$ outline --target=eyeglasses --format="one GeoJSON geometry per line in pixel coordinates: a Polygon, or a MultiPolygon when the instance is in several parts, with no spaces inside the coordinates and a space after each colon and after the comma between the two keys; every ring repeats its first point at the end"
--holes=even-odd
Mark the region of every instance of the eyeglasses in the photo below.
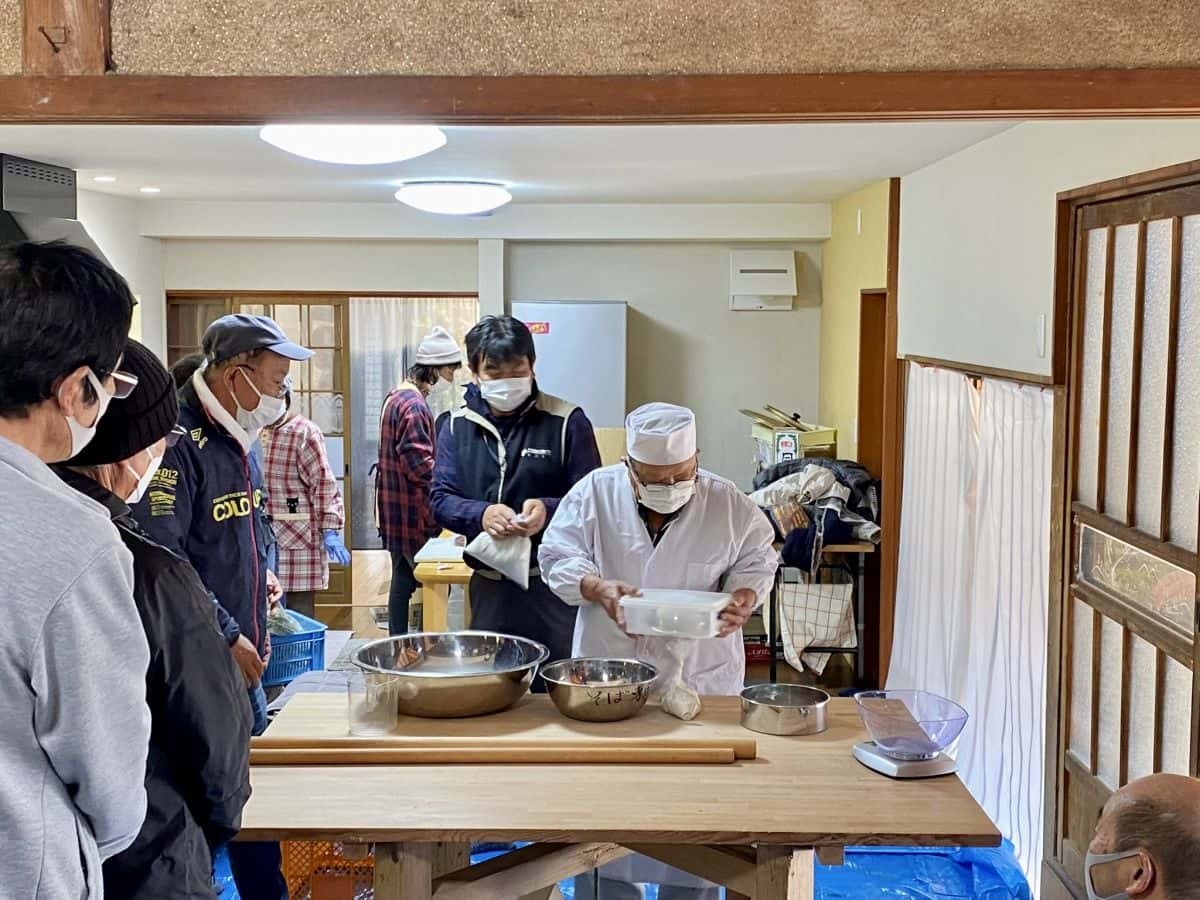
{"type": "Polygon", "coordinates": [[[647,482],[637,471],[632,461],[626,457],[623,461],[637,483],[644,487],[655,486],[672,486],[680,482],[694,481],[698,474],[698,459],[690,474],[675,476],[665,481],[647,482]]]}
{"type": "Polygon", "coordinates": [[[114,388],[111,395],[114,399],[125,399],[129,397],[137,386],[138,382],[138,377],[130,373],[118,370],[115,370],[108,374],[113,380],[114,384],[114,388]]]}
{"type": "Polygon", "coordinates": [[[182,426],[177,424],[172,429],[164,438],[167,448],[174,447],[182,438],[186,437],[187,433],[186,429],[182,426]]]}
{"type": "MultiPolygon", "coordinates": [[[[286,396],[287,391],[291,389],[290,375],[285,377],[284,381],[279,387],[272,389],[261,390],[251,381],[251,387],[262,395],[270,397],[274,399],[282,399],[286,396]]],[[[257,368],[247,365],[241,365],[237,367],[250,372],[258,372],[257,368]]],[[[250,380],[247,375],[247,380],[250,380]]]]}

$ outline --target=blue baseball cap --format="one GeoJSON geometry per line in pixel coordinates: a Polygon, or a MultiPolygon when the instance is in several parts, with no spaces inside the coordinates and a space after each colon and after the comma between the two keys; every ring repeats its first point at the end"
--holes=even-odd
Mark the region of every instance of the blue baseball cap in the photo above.
{"type": "Polygon", "coordinates": [[[202,349],[209,362],[218,363],[255,350],[266,349],[294,361],[305,361],[314,355],[312,351],[289,340],[278,324],[270,317],[245,314],[231,314],[217,319],[205,331],[202,341],[202,349]]]}

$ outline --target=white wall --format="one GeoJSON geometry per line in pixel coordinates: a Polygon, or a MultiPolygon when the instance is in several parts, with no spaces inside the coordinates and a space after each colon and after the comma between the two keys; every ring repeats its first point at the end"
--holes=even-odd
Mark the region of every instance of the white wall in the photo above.
{"type": "Polygon", "coordinates": [[[275,290],[361,292],[475,292],[478,284],[477,249],[474,241],[293,241],[240,239],[236,240],[163,240],[165,282],[167,290],[275,290]]]}
{"type": "Polygon", "coordinates": [[[159,239],[142,237],[139,229],[140,201],[95,192],[78,191],[78,218],[115,269],[126,279],[139,302],[135,314],[134,335],[161,357],[165,355],[166,335],[162,248],[159,239]]]}
{"type": "Polygon", "coordinates": [[[507,270],[508,300],[626,300],[629,306],[627,361],[627,403],[631,407],[654,399],[679,403],[696,411],[703,466],[748,487],[753,475],[750,423],[736,411],[740,408],[757,408],[766,402],[815,419],[818,399],[820,316],[820,244],[787,244],[798,251],[798,298],[791,312],[730,312],[729,307],[729,245],[708,243],[510,243],[507,270]]]}
{"type": "Polygon", "coordinates": [[[234,238],[310,240],[456,240],[499,239],[532,241],[669,240],[732,240],[765,241],[819,240],[830,236],[830,206],[824,203],[706,204],[515,204],[484,216],[439,216],[422,213],[396,203],[365,203],[172,201],[159,199],[143,206],[142,233],[161,238],[234,238]]]}
{"type": "Polygon", "coordinates": [[[1055,196],[1060,191],[1200,157],[1200,121],[1026,122],[901,179],[899,303],[899,352],[1045,375],[1051,373],[1055,196]],[[1038,316],[1046,316],[1046,355],[1038,353],[1038,316]]]}

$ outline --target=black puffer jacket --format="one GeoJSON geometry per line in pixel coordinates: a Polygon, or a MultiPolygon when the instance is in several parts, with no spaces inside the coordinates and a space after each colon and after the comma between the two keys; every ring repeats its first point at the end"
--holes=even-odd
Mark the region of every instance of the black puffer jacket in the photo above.
{"type": "Polygon", "coordinates": [[[108,899],[177,900],[214,897],[211,873],[211,850],[231,839],[239,831],[242,809],[249,796],[248,753],[251,725],[251,712],[244,682],[217,626],[215,606],[192,566],[148,537],[138,526],[125,503],[91,479],[61,467],[57,472],[68,485],[106,506],[134,562],[134,596],[152,657],[147,676],[147,700],[153,719],[145,782],[148,798],[147,817],[132,847],[103,863],[105,894],[108,899]]]}

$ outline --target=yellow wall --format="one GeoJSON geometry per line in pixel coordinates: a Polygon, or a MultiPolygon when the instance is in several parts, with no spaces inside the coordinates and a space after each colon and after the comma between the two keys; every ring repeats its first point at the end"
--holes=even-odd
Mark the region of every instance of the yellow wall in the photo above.
{"type": "Polygon", "coordinates": [[[883,180],[837,200],[832,207],[831,237],[822,247],[822,299],[820,347],[820,424],[838,427],[839,457],[856,459],[855,422],[857,411],[860,292],[865,289],[887,288],[887,243],[889,183],[883,180]],[[861,235],[856,228],[860,209],[862,222],[861,235]]]}

